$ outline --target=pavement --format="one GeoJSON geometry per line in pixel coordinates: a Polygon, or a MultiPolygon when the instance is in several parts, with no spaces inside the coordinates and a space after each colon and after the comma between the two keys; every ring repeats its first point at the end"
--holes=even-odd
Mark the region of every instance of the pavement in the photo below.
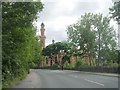
{"type": "Polygon", "coordinates": [[[18,83],[17,85],[13,86],[13,88],[118,88],[118,74],[99,73],[87,72],[80,71],[64,70],[52,70],[36,69],[31,69],[30,72],[26,78],[26,79],[23,80],[18,83]]]}

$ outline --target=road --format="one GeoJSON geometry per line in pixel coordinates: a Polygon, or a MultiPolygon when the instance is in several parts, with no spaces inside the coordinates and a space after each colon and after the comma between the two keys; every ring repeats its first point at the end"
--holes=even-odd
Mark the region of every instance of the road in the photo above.
{"type": "Polygon", "coordinates": [[[101,75],[90,74],[77,71],[59,70],[47,70],[35,69],[37,70],[32,69],[30,73],[27,77],[27,78],[21,81],[16,85],[12,88],[118,88],[118,77],[107,76],[101,75]]]}

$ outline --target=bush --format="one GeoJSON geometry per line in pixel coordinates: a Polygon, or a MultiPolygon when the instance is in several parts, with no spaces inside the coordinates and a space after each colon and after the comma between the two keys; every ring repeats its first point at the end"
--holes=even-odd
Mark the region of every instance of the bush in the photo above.
{"type": "Polygon", "coordinates": [[[63,66],[64,68],[69,69],[70,67],[70,63],[69,65],[68,61],[66,61],[63,66]]]}
{"type": "Polygon", "coordinates": [[[84,66],[88,66],[88,65],[85,61],[84,59],[80,59],[76,61],[75,64],[75,68],[78,68],[84,66]]]}
{"type": "Polygon", "coordinates": [[[30,67],[34,66],[33,62],[36,61],[37,63],[39,59],[40,61],[41,53],[41,48],[40,43],[38,39],[38,37],[36,37],[36,33],[35,30],[36,30],[33,26],[32,22],[37,18],[36,15],[38,12],[42,10],[43,6],[41,2],[39,3],[23,2],[25,3],[19,2],[13,2],[15,3],[7,2],[2,2],[2,24],[3,22],[2,33],[2,74],[3,72],[2,79],[2,87],[5,88],[10,86],[13,81],[15,81],[15,79],[22,79],[29,71],[30,67]],[[5,13],[6,11],[6,15],[5,13]],[[22,6],[24,7],[21,7],[22,6]],[[12,11],[9,11],[10,10],[12,11]]]}

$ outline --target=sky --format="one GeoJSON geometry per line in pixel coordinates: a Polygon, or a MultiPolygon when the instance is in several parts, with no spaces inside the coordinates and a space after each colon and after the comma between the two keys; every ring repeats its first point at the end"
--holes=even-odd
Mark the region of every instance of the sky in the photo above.
{"type": "MultiPolygon", "coordinates": [[[[39,18],[38,18],[36,23],[35,24],[37,28],[37,34],[40,35],[40,26],[42,22],[45,24],[45,32],[46,38],[45,43],[46,41],[46,46],[52,43],[53,38],[54,39],[56,43],[57,42],[67,40],[67,35],[66,30],[68,26],[75,23],[80,19],[81,15],[85,15],[84,14],[89,12],[96,13],[102,13],[104,16],[109,15],[109,8],[113,6],[113,4],[112,0],[41,0],[44,5],[44,7],[43,11],[38,14],[39,18]]],[[[111,22],[111,26],[114,26],[115,29],[117,29],[117,25],[115,21],[112,20],[111,22]]]]}

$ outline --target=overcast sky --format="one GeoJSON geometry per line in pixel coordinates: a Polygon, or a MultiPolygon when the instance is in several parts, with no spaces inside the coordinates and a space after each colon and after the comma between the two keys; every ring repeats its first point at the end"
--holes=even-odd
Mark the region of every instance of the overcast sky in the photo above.
{"type": "MultiPolygon", "coordinates": [[[[38,31],[40,30],[40,26],[42,21],[45,25],[46,44],[46,45],[51,44],[53,39],[55,40],[55,42],[66,40],[67,40],[67,36],[66,31],[67,26],[71,24],[76,23],[77,21],[80,17],[82,15],[86,12],[101,13],[104,15],[109,15],[109,8],[112,7],[113,3],[112,0],[41,0],[44,5],[44,9],[43,10],[39,15],[39,17],[36,23],[36,24],[38,31]]],[[[117,29],[117,26],[115,22],[113,21],[111,21],[111,25],[114,25],[115,29],[117,29]]],[[[40,34],[39,32],[37,33],[40,34]]]]}

